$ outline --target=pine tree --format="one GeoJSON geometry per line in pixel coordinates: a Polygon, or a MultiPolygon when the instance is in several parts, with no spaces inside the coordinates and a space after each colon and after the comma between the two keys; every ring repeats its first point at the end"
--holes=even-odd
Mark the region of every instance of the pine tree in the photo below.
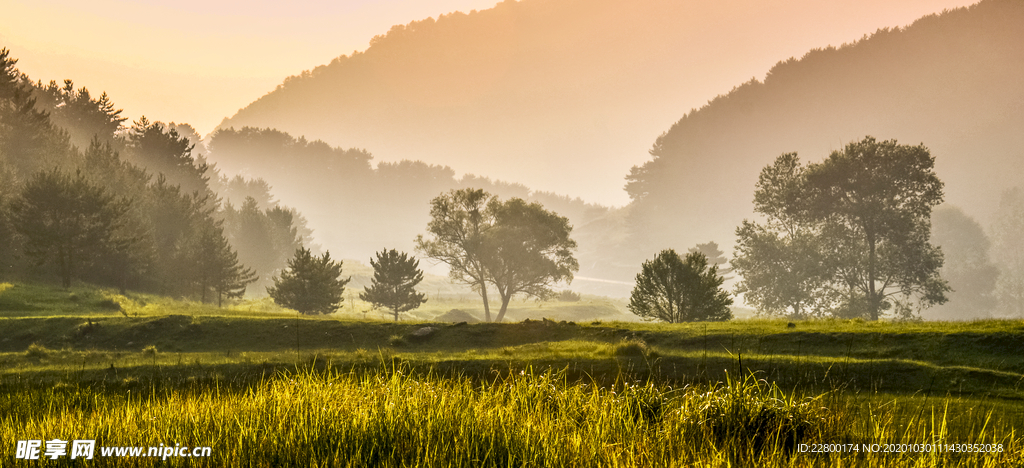
{"type": "Polygon", "coordinates": [[[131,203],[126,199],[116,199],[102,188],[89,183],[81,172],[72,177],[56,169],[46,172],[40,172],[27,182],[19,197],[12,202],[10,209],[15,230],[25,238],[26,253],[37,260],[40,264],[49,263],[55,267],[65,288],[70,287],[73,278],[78,278],[81,272],[104,254],[123,251],[130,247],[116,235],[123,227],[131,203]]]}
{"type": "Polygon", "coordinates": [[[418,267],[418,259],[392,249],[376,253],[376,261],[370,260],[374,270],[374,276],[370,287],[364,287],[365,291],[359,295],[360,299],[371,303],[375,307],[384,307],[390,309],[397,322],[400,313],[418,308],[421,304],[426,302],[425,294],[416,292],[415,286],[423,280],[423,273],[418,267]]]}
{"type": "Polygon", "coordinates": [[[251,269],[245,267],[239,263],[236,252],[231,248],[223,234],[223,228],[217,223],[207,222],[192,239],[188,251],[194,269],[190,275],[195,286],[199,290],[200,300],[206,303],[208,294],[212,292],[216,294],[218,307],[222,306],[223,298],[240,298],[244,293],[248,284],[255,281],[257,277],[251,269]]]}
{"type": "Polygon", "coordinates": [[[274,277],[274,286],[266,289],[275,302],[281,306],[293,309],[303,314],[325,314],[332,313],[342,304],[345,286],[351,279],[341,279],[342,261],[333,262],[328,251],[319,257],[314,257],[309,249],[299,248],[292,259],[288,261],[288,268],[278,277],[274,277]]]}

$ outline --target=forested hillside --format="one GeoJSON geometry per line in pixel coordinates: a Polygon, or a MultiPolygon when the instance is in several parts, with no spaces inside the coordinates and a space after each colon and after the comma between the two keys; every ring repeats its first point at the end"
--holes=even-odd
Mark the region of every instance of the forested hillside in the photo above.
{"type": "Polygon", "coordinates": [[[329,63],[294,76],[224,121],[218,128],[267,127],[326,141],[333,146],[367,148],[379,161],[418,160],[527,185],[533,189],[565,194],[610,206],[626,204],[621,179],[632,165],[642,162],[651,141],[682,113],[755,74],[760,76],[774,61],[816,46],[851,40],[882,25],[899,25],[951,3],[947,0],[860,0],[764,2],[756,0],[700,1],[657,0],[506,0],[487,10],[443,15],[394,27],[371,40],[367,49],[341,56],[329,63]]]}
{"type": "Polygon", "coordinates": [[[987,0],[972,7],[925,17],[905,29],[883,29],[854,44],[811,51],[801,58],[783,61],[771,69],[763,81],[750,81],[685,116],[654,142],[650,161],[631,170],[626,187],[633,201],[634,246],[688,245],[711,238],[729,242],[741,220],[752,216],[751,201],[759,170],[784,152],[798,152],[803,160],[815,162],[865,135],[928,147],[936,159],[936,173],[945,183],[945,200],[988,224],[1003,190],[1021,184],[1024,169],[1024,57],[1024,2],[1009,0],[987,0]]]}
{"type": "Polygon", "coordinates": [[[213,303],[244,295],[248,287],[259,294],[299,246],[311,244],[310,232],[298,212],[274,202],[269,186],[257,180],[227,179],[205,161],[195,130],[186,124],[164,124],[142,117],[129,125],[106,92],[97,97],[68,79],[63,84],[34,82],[16,68],[17,60],[6,48],[0,50],[0,277],[61,282],[65,288],[78,281],[153,292],[213,303]]]}

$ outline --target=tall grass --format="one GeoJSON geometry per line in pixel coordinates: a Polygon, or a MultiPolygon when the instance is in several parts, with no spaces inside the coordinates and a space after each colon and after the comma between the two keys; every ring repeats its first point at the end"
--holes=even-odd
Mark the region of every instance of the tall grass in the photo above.
{"type": "Polygon", "coordinates": [[[950,401],[928,401],[929,408],[883,403],[830,393],[808,398],[794,396],[765,381],[749,377],[713,385],[676,388],[667,385],[619,381],[609,386],[569,380],[564,372],[526,370],[486,381],[418,374],[401,365],[387,365],[373,372],[303,371],[280,374],[238,391],[212,385],[182,385],[160,389],[121,386],[106,390],[72,383],[45,387],[9,387],[0,393],[0,438],[7,446],[0,450],[1,459],[13,460],[14,440],[95,439],[100,446],[151,446],[164,445],[211,446],[213,457],[201,459],[98,458],[75,466],[186,466],[639,466],[1018,466],[1024,462],[1024,452],[1014,428],[989,412],[955,420],[970,430],[951,430],[950,401]],[[973,454],[810,455],[799,451],[800,444],[839,442],[938,442],[1003,443],[1003,453],[973,454]]]}

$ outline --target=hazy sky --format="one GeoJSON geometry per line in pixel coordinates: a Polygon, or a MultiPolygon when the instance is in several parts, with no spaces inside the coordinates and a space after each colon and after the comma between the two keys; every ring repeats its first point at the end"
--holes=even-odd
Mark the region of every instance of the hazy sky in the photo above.
{"type": "Polygon", "coordinates": [[[237,1],[233,0],[0,0],[0,46],[9,48],[20,69],[34,79],[46,81],[70,78],[95,94],[106,90],[128,118],[133,120],[144,114],[154,120],[188,122],[205,134],[225,118],[272,89],[286,77],[325,63],[340,55],[366,49],[372,36],[385,33],[391,26],[459,10],[485,9],[494,6],[495,0],[362,0],[285,2],[262,0],[237,1]]]}

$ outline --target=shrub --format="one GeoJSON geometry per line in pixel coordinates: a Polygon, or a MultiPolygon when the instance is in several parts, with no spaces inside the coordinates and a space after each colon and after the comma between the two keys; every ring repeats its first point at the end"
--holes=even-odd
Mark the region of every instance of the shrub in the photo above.
{"type": "Polygon", "coordinates": [[[48,357],[53,352],[42,345],[36,343],[32,343],[26,351],[26,357],[34,359],[44,359],[48,357]]]}
{"type": "Polygon", "coordinates": [[[614,347],[613,353],[615,356],[626,357],[648,357],[651,355],[652,351],[648,344],[642,340],[638,339],[629,339],[622,341],[614,347]]]}
{"type": "Polygon", "coordinates": [[[400,335],[393,335],[388,338],[388,343],[390,346],[397,347],[403,346],[407,343],[405,338],[400,335]]]}
{"type": "Polygon", "coordinates": [[[557,300],[563,302],[577,302],[581,300],[581,295],[570,290],[564,290],[559,292],[557,296],[557,300]]]}

